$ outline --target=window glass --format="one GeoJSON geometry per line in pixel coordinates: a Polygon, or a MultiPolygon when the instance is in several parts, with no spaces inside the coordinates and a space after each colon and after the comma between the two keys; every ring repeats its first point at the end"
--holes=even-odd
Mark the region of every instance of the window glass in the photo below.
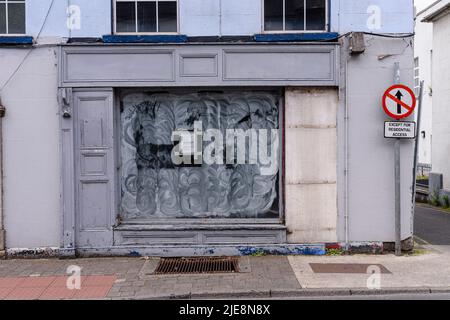
{"type": "Polygon", "coordinates": [[[138,32],[155,32],[157,31],[156,24],[156,2],[138,2],[138,32]]]}
{"type": "Polygon", "coordinates": [[[171,32],[177,32],[178,28],[177,13],[177,1],[160,0],[137,0],[133,1],[116,1],[116,31],[133,33],[137,32],[142,33],[171,32]]]}
{"type": "Polygon", "coordinates": [[[136,24],[135,3],[133,2],[116,2],[116,28],[117,32],[136,32],[136,24]]]}
{"type": "Polygon", "coordinates": [[[264,31],[300,31],[304,30],[309,31],[325,31],[326,27],[326,0],[264,0],[264,31]]]}
{"type": "Polygon", "coordinates": [[[174,1],[158,1],[158,20],[159,32],[177,32],[177,3],[174,1]]]}
{"type": "Polygon", "coordinates": [[[325,18],[326,10],[326,0],[306,0],[306,30],[325,30],[326,24],[326,16],[325,18]]]}
{"type": "Polygon", "coordinates": [[[264,29],[268,31],[283,30],[283,0],[264,0],[264,29]]]}
{"type": "Polygon", "coordinates": [[[25,3],[8,3],[8,33],[11,34],[24,34],[25,32],[25,3]]]}
{"type": "Polygon", "coordinates": [[[304,4],[304,0],[286,0],[285,5],[285,30],[304,30],[304,17],[305,11],[304,4]]]}
{"type": "Polygon", "coordinates": [[[6,4],[2,3],[0,3],[0,34],[6,34],[6,4]]]}

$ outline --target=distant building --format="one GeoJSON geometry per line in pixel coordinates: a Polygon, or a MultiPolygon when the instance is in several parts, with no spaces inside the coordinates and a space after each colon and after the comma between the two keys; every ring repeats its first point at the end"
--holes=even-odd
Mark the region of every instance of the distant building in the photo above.
{"type": "Polygon", "coordinates": [[[430,181],[432,191],[450,194],[450,53],[450,0],[442,0],[437,2],[421,14],[423,22],[432,23],[433,29],[433,57],[432,70],[433,98],[432,129],[433,133],[432,146],[432,175],[430,181]]]}
{"type": "MultiPolygon", "coordinates": [[[[382,95],[399,73],[402,84],[413,86],[413,0],[192,0],[0,0],[0,98],[6,109],[3,125],[3,199],[0,214],[0,255],[4,248],[11,256],[31,253],[66,256],[83,255],[239,255],[261,250],[272,253],[323,253],[327,242],[376,248],[395,240],[394,141],[384,138],[384,122],[390,119],[382,109],[382,95]],[[260,150],[274,150],[271,161],[257,160],[244,152],[244,161],[187,163],[201,157],[197,154],[234,155],[234,144],[223,141],[228,129],[249,133],[247,146],[259,143],[260,150]],[[279,132],[262,143],[251,135],[251,130],[262,133],[279,132]],[[187,158],[186,162],[176,163],[171,156],[176,147],[187,158]],[[213,150],[207,133],[217,134],[213,150]],[[181,142],[172,140],[175,134],[185,137],[181,142]]],[[[411,243],[412,229],[413,140],[402,140],[401,145],[401,239],[411,243]]]]}

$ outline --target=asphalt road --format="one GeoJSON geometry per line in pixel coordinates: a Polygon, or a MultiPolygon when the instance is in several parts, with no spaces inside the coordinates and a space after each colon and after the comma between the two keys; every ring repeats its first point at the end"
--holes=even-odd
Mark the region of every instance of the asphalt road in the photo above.
{"type": "Polygon", "coordinates": [[[301,297],[291,298],[287,297],[272,299],[270,300],[446,300],[450,300],[450,293],[422,294],[416,294],[412,293],[410,294],[400,294],[378,295],[362,295],[342,296],[338,296],[306,297],[301,297]]]}
{"type": "Polygon", "coordinates": [[[418,205],[415,210],[414,227],[414,234],[421,239],[433,245],[450,245],[450,212],[444,212],[437,210],[433,208],[425,207],[418,205]]]}

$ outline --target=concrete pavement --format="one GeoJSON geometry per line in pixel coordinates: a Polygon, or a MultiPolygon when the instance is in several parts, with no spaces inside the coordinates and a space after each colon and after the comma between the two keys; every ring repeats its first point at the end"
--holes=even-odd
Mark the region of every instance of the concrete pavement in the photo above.
{"type": "Polygon", "coordinates": [[[224,274],[181,275],[156,275],[148,273],[148,260],[141,258],[101,258],[66,260],[0,260],[0,299],[70,299],[77,298],[106,299],[157,299],[182,298],[186,299],[217,298],[270,298],[274,299],[295,298],[376,296],[398,294],[408,295],[415,294],[427,295],[429,294],[444,295],[450,291],[450,247],[436,247],[430,246],[420,254],[398,257],[391,255],[315,256],[278,256],[246,257],[248,266],[244,273],[224,274]],[[365,269],[358,268],[360,273],[338,273],[332,269],[324,273],[315,273],[310,263],[316,263],[324,265],[334,264],[381,265],[391,273],[382,273],[379,278],[371,278],[369,285],[379,284],[379,289],[371,290],[367,288],[368,280],[373,275],[365,273],[365,269]],[[82,277],[90,280],[82,283],[80,290],[85,291],[72,294],[61,288],[70,266],[80,266],[82,277]],[[11,279],[18,283],[15,288],[11,288],[11,279]],[[27,293],[28,288],[33,291],[27,293]]]}
{"type": "Polygon", "coordinates": [[[430,248],[427,252],[422,254],[397,257],[391,254],[383,255],[370,255],[309,257],[293,256],[288,258],[299,282],[304,289],[333,289],[338,288],[363,289],[367,289],[368,281],[370,286],[376,287],[379,280],[379,288],[383,290],[392,290],[402,288],[413,289],[450,288],[450,253],[443,251],[439,251],[435,248],[430,248]],[[332,273],[314,273],[310,266],[310,263],[332,264],[356,264],[381,265],[391,272],[387,274],[380,274],[378,278],[373,277],[369,279],[370,274],[358,274],[346,273],[342,274],[332,273]]]}

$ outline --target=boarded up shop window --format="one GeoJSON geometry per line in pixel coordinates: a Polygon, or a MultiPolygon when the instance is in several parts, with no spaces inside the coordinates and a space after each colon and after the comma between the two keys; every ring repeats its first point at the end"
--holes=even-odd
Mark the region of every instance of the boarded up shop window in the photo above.
{"type": "Polygon", "coordinates": [[[278,130],[279,126],[279,93],[265,92],[230,93],[157,94],[125,93],[122,98],[121,127],[121,207],[123,219],[205,218],[279,218],[279,169],[280,147],[278,130]],[[179,141],[173,141],[173,132],[192,133],[198,128],[201,132],[201,138],[189,142],[199,141],[199,148],[194,146],[191,151],[200,151],[203,163],[194,163],[189,151],[184,150],[191,144],[179,141]],[[240,134],[245,134],[244,143],[244,162],[238,155],[241,150],[237,138],[227,139],[227,135],[240,134]],[[185,155],[188,163],[177,163],[173,161],[173,150],[175,146],[185,155]],[[256,160],[251,150],[257,145],[261,152],[266,152],[267,159],[258,154],[256,160]],[[214,164],[205,158],[208,153],[214,157],[214,164]],[[266,134],[266,140],[260,138],[266,134]]]}

